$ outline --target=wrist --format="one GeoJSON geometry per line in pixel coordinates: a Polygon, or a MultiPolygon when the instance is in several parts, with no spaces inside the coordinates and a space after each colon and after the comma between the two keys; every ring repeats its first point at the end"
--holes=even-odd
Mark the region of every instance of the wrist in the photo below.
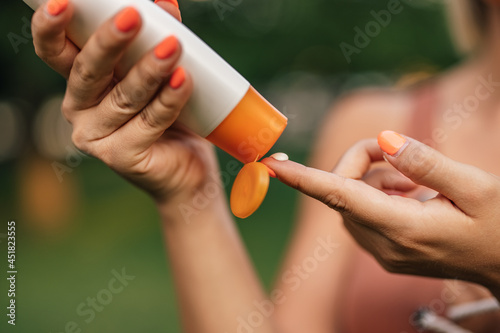
{"type": "Polygon", "coordinates": [[[186,193],[181,193],[165,198],[155,198],[157,208],[163,221],[169,225],[176,225],[183,224],[188,225],[199,220],[202,221],[211,215],[216,215],[220,217],[225,216],[229,216],[229,211],[227,206],[224,188],[219,184],[212,184],[212,186],[208,183],[207,185],[193,190],[186,193]]]}

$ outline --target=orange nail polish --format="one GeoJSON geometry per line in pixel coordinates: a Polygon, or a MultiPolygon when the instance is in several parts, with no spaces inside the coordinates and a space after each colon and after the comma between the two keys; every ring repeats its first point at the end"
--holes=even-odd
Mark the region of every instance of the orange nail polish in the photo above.
{"type": "Polygon", "coordinates": [[[382,131],[378,136],[378,143],[381,149],[385,152],[390,155],[395,155],[406,143],[407,139],[401,135],[393,131],[382,131]]]}
{"type": "Polygon", "coordinates": [[[174,72],[171,77],[170,82],[170,84],[169,84],[171,88],[176,89],[180,88],[181,86],[184,82],[186,78],[186,74],[184,69],[182,68],[184,67],[178,67],[174,72]]]}
{"type": "Polygon", "coordinates": [[[174,5],[178,8],[179,8],[179,5],[177,0],[155,0],[155,3],[162,2],[160,1],[165,1],[169,2],[174,5]]]}
{"type": "Polygon", "coordinates": [[[55,16],[57,16],[63,12],[68,6],[68,0],[50,0],[47,4],[47,11],[50,15],[55,16]]]}
{"type": "Polygon", "coordinates": [[[130,31],[138,25],[140,20],[140,16],[138,12],[135,8],[131,7],[127,7],[118,14],[115,19],[115,24],[118,30],[122,31],[123,32],[128,32],[130,31]]]}
{"type": "Polygon", "coordinates": [[[277,178],[277,176],[275,172],[273,170],[266,166],[268,170],[269,176],[273,178],[277,178]]]}
{"type": "Polygon", "coordinates": [[[172,56],[177,50],[178,46],[178,41],[176,37],[172,35],[166,38],[156,47],[154,52],[156,57],[159,59],[163,60],[168,58],[172,56]]]}

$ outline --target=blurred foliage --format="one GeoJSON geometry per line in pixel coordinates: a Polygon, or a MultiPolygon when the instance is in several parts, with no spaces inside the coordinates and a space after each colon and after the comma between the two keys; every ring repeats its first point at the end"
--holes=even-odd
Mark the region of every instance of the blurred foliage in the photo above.
{"type": "MultiPolygon", "coordinates": [[[[355,36],[354,26],[364,30],[366,23],[373,20],[371,12],[387,9],[388,0],[251,0],[180,1],[184,23],[220,54],[254,85],[268,81],[278,75],[292,71],[305,71],[319,73],[323,75],[337,75],[341,73],[372,70],[388,72],[401,72],[413,67],[414,63],[425,63],[442,69],[457,60],[449,39],[441,6],[430,0],[402,0],[403,12],[392,16],[392,22],[358,55],[354,55],[352,64],[347,64],[338,45],[342,42],[352,44],[355,36]],[[216,2],[239,4],[222,13],[214,6],[216,2]]],[[[24,19],[32,17],[31,11],[21,0],[2,2],[0,14],[0,27],[5,37],[0,39],[0,62],[2,77],[0,89],[0,96],[22,98],[33,102],[43,99],[49,94],[64,88],[64,82],[35,56],[30,40],[18,46],[16,51],[8,37],[9,32],[23,37],[24,19]]]]}
{"type": "MultiPolygon", "coordinates": [[[[160,228],[154,207],[147,196],[121,179],[98,161],[87,159],[67,175],[64,182],[46,186],[77,192],[75,208],[61,223],[57,230],[40,227],[36,216],[27,211],[22,183],[36,155],[31,145],[27,145],[20,158],[0,164],[1,233],[5,233],[7,219],[18,221],[18,326],[5,328],[5,317],[0,324],[0,332],[61,332],[68,321],[77,321],[84,332],[180,332],[171,277],[163,249],[160,228]],[[137,278],[87,326],[76,313],[76,306],[107,286],[113,269],[119,270],[123,267],[137,278]]],[[[339,47],[340,42],[353,43],[356,25],[363,29],[373,18],[370,12],[386,9],[388,0],[265,0],[219,1],[235,4],[230,10],[221,14],[211,2],[180,0],[184,22],[258,88],[293,72],[305,72],[324,77],[344,77],[368,71],[381,72],[393,77],[421,67],[443,69],[456,62],[457,58],[449,41],[442,9],[435,1],[404,1],[402,13],[392,16],[392,22],[359,54],[353,55],[353,61],[348,65],[339,47]]],[[[9,39],[14,34],[22,36],[26,21],[33,13],[21,0],[2,2],[0,13],[0,74],[0,100],[17,101],[22,104],[29,128],[36,109],[48,96],[64,92],[64,81],[35,56],[31,40],[27,39],[15,49],[9,39]]],[[[258,212],[247,220],[237,222],[259,274],[268,288],[271,284],[291,229],[297,194],[274,180],[268,197],[258,212]]],[[[275,150],[286,150],[294,160],[305,161],[308,152],[280,144],[275,150]]],[[[221,165],[225,165],[231,157],[220,153],[221,165]]],[[[1,270],[5,262],[3,255],[6,243],[2,242],[1,270]]],[[[7,288],[2,278],[0,289],[2,296],[7,288]]],[[[6,309],[3,300],[0,307],[6,309]]],[[[42,187],[41,192],[50,190],[42,187]]]]}

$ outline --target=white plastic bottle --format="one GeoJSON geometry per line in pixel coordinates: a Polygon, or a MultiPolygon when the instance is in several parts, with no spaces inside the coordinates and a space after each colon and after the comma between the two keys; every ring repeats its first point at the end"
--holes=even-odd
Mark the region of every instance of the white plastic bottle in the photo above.
{"type": "MultiPolygon", "coordinates": [[[[274,144],[286,127],[287,118],[262,97],[245,79],[199,38],[185,26],[149,0],[70,0],[75,9],[74,16],[67,30],[68,37],[81,48],[100,25],[126,7],[132,6],[139,11],[143,20],[143,26],[138,36],[128,49],[120,65],[128,71],[146,52],[152,49],[165,38],[174,34],[183,46],[183,53],[179,62],[192,76],[194,83],[193,93],[187,105],[181,113],[179,121],[194,132],[210,141],[243,163],[253,162],[264,156],[274,144]]],[[[35,10],[45,4],[47,0],[22,0],[35,10]]]]}

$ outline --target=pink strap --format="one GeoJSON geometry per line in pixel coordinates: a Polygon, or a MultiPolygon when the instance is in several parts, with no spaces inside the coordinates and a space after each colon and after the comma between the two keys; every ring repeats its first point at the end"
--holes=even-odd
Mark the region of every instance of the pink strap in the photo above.
{"type": "Polygon", "coordinates": [[[434,83],[427,81],[419,87],[417,87],[414,93],[414,106],[408,127],[407,134],[411,137],[435,148],[436,143],[432,140],[434,125],[433,119],[437,106],[437,98],[434,83]]]}

